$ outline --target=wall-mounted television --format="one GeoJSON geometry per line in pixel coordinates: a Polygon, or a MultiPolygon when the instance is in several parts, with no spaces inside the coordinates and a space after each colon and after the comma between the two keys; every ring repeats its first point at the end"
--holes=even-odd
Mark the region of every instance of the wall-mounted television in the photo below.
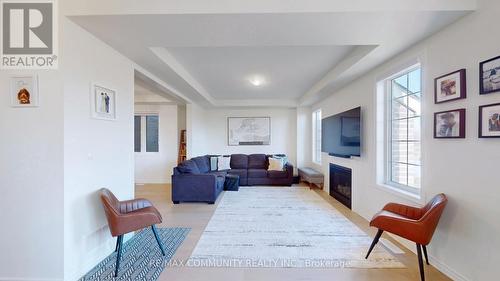
{"type": "Polygon", "coordinates": [[[322,151],[334,156],[348,158],[352,156],[361,156],[361,106],[353,109],[322,119],[322,151]]]}

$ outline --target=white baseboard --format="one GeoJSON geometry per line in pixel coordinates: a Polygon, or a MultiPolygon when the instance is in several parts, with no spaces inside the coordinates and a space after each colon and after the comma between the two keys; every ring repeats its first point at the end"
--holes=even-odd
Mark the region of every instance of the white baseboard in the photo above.
{"type": "Polygon", "coordinates": [[[433,256],[429,256],[429,263],[441,272],[453,280],[458,281],[469,281],[471,280],[462,275],[457,272],[453,269],[447,265],[443,263],[434,257],[433,256]]]}

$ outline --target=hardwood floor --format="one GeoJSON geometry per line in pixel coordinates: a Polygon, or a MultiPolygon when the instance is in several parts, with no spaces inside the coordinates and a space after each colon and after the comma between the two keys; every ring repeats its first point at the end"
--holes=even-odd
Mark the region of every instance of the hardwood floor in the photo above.
{"type": "MultiPolygon", "coordinates": [[[[310,280],[321,281],[325,280],[358,281],[370,280],[375,281],[387,281],[391,280],[404,281],[415,281],[420,280],[417,258],[414,254],[389,236],[384,236],[406,252],[402,254],[394,255],[408,268],[402,269],[362,269],[322,268],[205,268],[170,266],[165,269],[158,280],[163,281],[204,281],[208,280],[227,281],[265,281],[278,280],[297,281],[310,280]]],[[[217,206],[224,194],[222,194],[214,205],[199,203],[186,203],[174,205],[171,200],[171,185],[146,184],[148,185],[137,185],[135,189],[136,198],[146,198],[152,201],[164,217],[162,227],[188,227],[192,229],[190,233],[173,258],[175,260],[185,260],[189,258],[217,206]]],[[[364,231],[373,237],[377,231],[369,227],[368,222],[339,203],[322,190],[313,190],[323,198],[364,231]]],[[[425,266],[426,280],[439,281],[452,280],[431,266],[425,266]]]]}

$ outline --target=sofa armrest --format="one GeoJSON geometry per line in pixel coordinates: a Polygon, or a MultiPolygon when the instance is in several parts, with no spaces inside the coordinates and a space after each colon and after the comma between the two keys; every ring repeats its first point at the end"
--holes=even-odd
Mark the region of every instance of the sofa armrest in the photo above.
{"type": "Polygon", "coordinates": [[[287,162],[285,166],[287,172],[288,178],[293,178],[294,166],[289,162],[287,162]]]}
{"type": "Polygon", "coordinates": [[[172,201],[215,201],[217,194],[217,176],[213,174],[180,174],[172,176],[172,201]]]}

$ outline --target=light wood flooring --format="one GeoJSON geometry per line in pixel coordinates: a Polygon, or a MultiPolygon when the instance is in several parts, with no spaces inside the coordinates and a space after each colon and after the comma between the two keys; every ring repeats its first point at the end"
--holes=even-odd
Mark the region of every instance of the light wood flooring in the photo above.
{"type": "MultiPolygon", "coordinates": [[[[379,281],[415,281],[420,280],[417,259],[414,254],[389,236],[383,234],[386,238],[404,250],[405,254],[394,255],[408,268],[402,269],[367,269],[325,268],[205,268],[170,266],[165,269],[158,280],[163,281],[249,281],[257,280],[262,281],[277,281],[281,280],[292,281],[312,280],[317,281],[329,280],[348,281],[362,281],[366,280],[379,281]]],[[[163,184],[148,184],[146,185],[137,185],[135,189],[136,198],[146,198],[152,201],[155,206],[163,215],[163,227],[190,227],[191,231],[187,238],[177,251],[173,259],[180,260],[185,260],[189,258],[224,193],[220,195],[216,204],[212,205],[201,203],[183,203],[175,206],[171,200],[171,186],[163,184]]],[[[376,233],[375,229],[370,228],[367,221],[339,203],[322,190],[313,190],[369,235],[373,237],[376,233]]],[[[432,266],[425,267],[427,281],[446,281],[451,280],[432,266]]]]}

